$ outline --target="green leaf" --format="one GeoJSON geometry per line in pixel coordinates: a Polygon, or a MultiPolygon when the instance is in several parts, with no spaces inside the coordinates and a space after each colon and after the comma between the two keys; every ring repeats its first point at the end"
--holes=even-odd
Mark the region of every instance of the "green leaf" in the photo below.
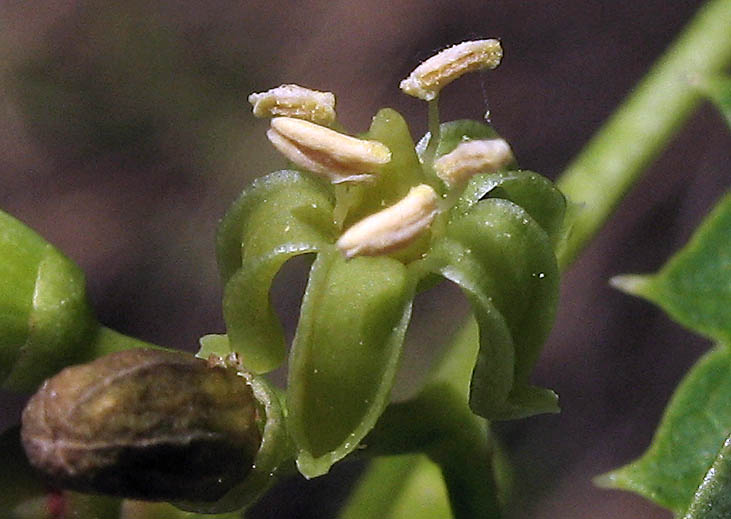
{"type": "MultiPolygon", "coordinates": [[[[686,376],[678,387],[667,408],[650,447],[642,457],[626,466],[598,478],[597,483],[603,486],[635,492],[680,515],[688,509],[722,445],[731,431],[731,406],[728,399],[731,394],[731,349],[721,344],[703,356],[686,376]]],[[[724,477],[728,477],[727,468],[724,468],[724,477]]],[[[718,463],[728,463],[727,459],[718,463]]]]}
{"type": "Polygon", "coordinates": [[[716,106],[724,117],[728,125],[731,126],[731,77],[717,77],[709,80],[700,87],[716,106]]]}
{"type": "Polygon", "coordinates": [[[333,243],[335,232],[332,221],[333,202],[330,194],[321,184],[299,172],[287,170],[276,172],[255,181],[249,189],[245,190],[221,223],[217,238],[218,261],[225,284],[223,307],[231,349],[240,353],[245,368],[257,373],[269,371],[279,366],[284,358],[286,350],[281,325],[270,303],[269,293],[273,278],[286,261],[296,255],[316,252],[333,243]]]}
{"type": "Polygon", "coordinates": [[[631,275],[619,276],[612,279],[612,285],[630,294],[643,297],[657,304],[675,320],[690,329],[715,340],[731,345],[731,191],[723,198],[706,218],[685,247],[673,256],[656,275],[631,275]]]}
{"type": "Polygon", "coordinates": [[[728,519],[731,515],[731,435],[726,440],[716,459],[704,478],[701,484],[696,492],[684,519],[728,519]]]}
{"type": "Polygon", "coordinates": [[[358,447],[360,441],[376,422],[386,404],[392,385],[410,315],[414,284],[403,264],[389,257],[357,257],[346,261],[339,251],[322,251],[313,265],[301,310],[301,315],[291,353],[288,382],[288,425],[298,450],[297,466],[306,477],[313,477],[326,473],[331,465],[358,447]]]}

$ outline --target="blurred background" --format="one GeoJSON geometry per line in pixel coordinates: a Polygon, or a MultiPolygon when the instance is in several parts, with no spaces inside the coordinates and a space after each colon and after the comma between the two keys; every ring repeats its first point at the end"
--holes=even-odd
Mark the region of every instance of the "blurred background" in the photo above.
{"type": "MultiPolygon", "coordinates": [[[[268,123],[252,117],[246,95],[289,82],[336,93],[339,120],[353,132],[365,131],[377,108],[388,105],[405,114],[416,140],[426,128],[426,105],[399,92],[398,83],[423,59],[443,47],[469,38],[496,37],[502,40],[506,56],[497,71],[467,76],[442,92],[442,120],[489,117],[498,131],[512,144],[521,166],[555,178],[699,7],[701,1],[434,1],[368,2],[304,0],[300,2],[167,0],[112,2],[68,0],[38,2],[0,1],[0,206],[41,233],[81,265],[87,274],[90,295],[100,320],[108,326],[155,343],[193,351],[201,334],[224,331],[214,250],[215,225],[242,188],[254,178],[285,165],[263,136],[268,123]]],[[[559,318],[534,380],[559,392],[563,413],[495,425],[516,464],[517,499],[510,518],[670,518],[670,514],[632,495],[593,487],[590,479],[643,453],[674,386],[709,344],[678,327],[653,306],[608,288],[607,280],[618,273],[654,271],[681,245],[729,183],[730,139],[719,115],[704,105],[621,206],[615,217],[565,277],[559,318]]],[[[442,286],[418,298],[404,365],[396,398],[408,396],[441,343],[457,328],[467,310],[457,290],[442,286]]],[[[258,518],[332,518],[361,467],[343,462],[329,476],[306,483],[297,479],[271,493],[254,509],[258,518]]],[[[279,277],[274,297],[292,333],[307,262],[295,262],[279,277]]],[[[0,426],[17,423],[25,396],[1,393],[0,426]]]]}

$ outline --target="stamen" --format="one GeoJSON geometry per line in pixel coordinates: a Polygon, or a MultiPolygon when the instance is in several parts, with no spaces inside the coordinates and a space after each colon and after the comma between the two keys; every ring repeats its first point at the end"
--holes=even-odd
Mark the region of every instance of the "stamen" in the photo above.
{"type": "Polygon", "coordinates": [[[293,118],[280,117],[272,119],[267,137],[278,150],[299,167],[327,177],[332,183],[365,181],[373,179],[371,173],[391,160],[391,152],[385,145],[377,141],[358,139],[310,122],[293,118]]]}
{"type": "Polygon", "coordinates": [[[508,143],[502,139],[485,139],[483,140],[473,140],[460,143],[453,151],[442,156],[434,162],[434,169],[437,175],[450,189],[455,186],[464,182],[474,175],[480,173],[492,173],[502,168],[514,160],[514,156],[508,143]]]}
{"type": "Polygon", "coordinates": [[[487,39],[464,42],[450,47],[429,58],[420,65],[405,79],[399,84],[402,92],[429,102],[436,98],[442,88],[467,72],[484,69],[492,69],[498,66],[502,58],[502,49],[499,41],[495,39],[487,39]]]}
{"type": "Polygon", "coordinates": [[[331,125],[335,119],[335,98],[332,93],[313,90],[293,84],[285,84],[261,93],[252,93],[247,99],[253,106],[253,114],[259,118],[279,116],[291,117],[305,120],[324,125],[331,125]]]}
{"type": "Polygon", "coordinates": [[[429,228],[438,211],[438,197],[434,189],[425,184],[412,188],[404,198],[395,204],[363,219],[352,226],[341,236],[336,245],[348,259],[358,255],[374,256],[388,253],[407,246],[429,228]]]}

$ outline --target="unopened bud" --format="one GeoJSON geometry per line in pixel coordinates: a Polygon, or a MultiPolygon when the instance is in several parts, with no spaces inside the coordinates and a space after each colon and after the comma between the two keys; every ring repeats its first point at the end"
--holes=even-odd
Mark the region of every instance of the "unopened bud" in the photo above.
{"type": "Polygon", "coordinates": [[[30,400],[22,416],[22,441],[29,461],[55,484],[69,489],[151,500],[176,500],[215,501],[244,479],[249,472],[261,443],[261,435],[258,425],[258,404],[247,381],[232,368],[212,366],[190,354],[141,349],[123,351],[105,356],[87,364],[67,368],[46,382],[30,400]]]}
{"type": "Polygon", "coordinates": [[[492,173],[502,168],[514,160],[510,145],[503,139],[481,139],[462,142],[451,152],[442,156],[434,162],[434,169],[438,177],[450,188],[460,184],[464,182],[474,175],[480,173],[492,173]]]}
{"type": "Polygon", "coordinates": [[[420,65],[405,79],[400,84],[401,90],[407,94],[428,101],[434,100],[442,88],[467,72],[484,69],[491,69],[498,66],[502,58],[502,49],[499,41],[495,39],[486,39],[464,42],[450,47],[438,53],[425,61],[420,65]]]}
{"type": "Polygon", "coordinates": [[[391,206],[367,217],[350,227],[340,238],[337,242],[337,247],[349,258],[359,255],[371,256],[385,254],[397,250],[406,246],[422,234],[431,224],[438,211],[437,203],[439,198],[432,187],[423,184],[412,188],[402,200],[391,206]]]}
{"type": "Polygon", "coordinates": [[[391,160],[391,151],[383,144],[376,141],[360,139],[342,134],[328,128],[299,119],[284,117],[278,117],[271,120],[271,127],[266,136],[278,150],[299,167],[327,177],[332,183],[366,181],[372,178],[371,173],[391,160]]]}
{"type": "Polygon", "coordinates": [[[335,121],[335,98],[332,93],[313,90],[293,84],[285,84],[261,93],[252,93],[247,99],[253,106],[253,114],[257,117],[262,118],[278,116],[290,117],[307,120],[318,124],[329,125],[335,121]]]}

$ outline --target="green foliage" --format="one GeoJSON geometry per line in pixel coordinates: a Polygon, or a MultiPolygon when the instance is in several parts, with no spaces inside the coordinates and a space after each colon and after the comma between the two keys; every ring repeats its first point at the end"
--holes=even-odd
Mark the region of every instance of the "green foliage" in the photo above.
{"type": "Polygon", "coordinates": [[[695,493],[731,430],[731,409],[728,398],[731,393],[731,353],[726,346],[718,346],[704,356],[683,380],[669,404],[649,450],[638,460],[597,480],[601,485],[633,491],[681,515],[688,509],[695,493]]]}
{"type": "MultiPolygon", "coordinates": [[[[562,239],[565,199],[549,181],[531,172],[507,171],[475,176],[464,189],[449,191],[435,175],[432,162],[465,140],[496,137],[494,129],[474,121],[456,121],[438,127],[436,102],[430,105],[430,133],[415,148],[406,123],[393,109],[380,111],[365,137],[387,144],[394,156],[370,185],[330,186],[302,171],[286,170],[266,176],[244,192],[221,224],[218,236],[218,258],[225,287],[224,306],[227,334],[203,337],[200,357],[239,352],[247,369],[261,374],[282,365],[286,352],[280,326],[268,299],[272,279],[287,260],[298,254],[315,254],[290,361],[287,395],[283,399],[260,378],[250,377],[266,421],[251,477],[215,504],[181,503],[181,508],[217,512],[249,505],[295,457],[301,472],[308,477],[320,475],[364,442],[372,455],[420,452],[430,457],[380,458],[345,513],[348,518],[414,516],[414,504],[434,499],[421,514],[427,517],[495,517],[499,515],[493,463],[499,456],[484,418],[505,419],[558,410],[554,393],[529,385],[530,374],[554,318],[558,286],[558,270],[554,249],[562,239]],[[440,276],[458,284],[472,305],[475,320],[465,328],[415,399],[387,406],[415,291],[440,276]],[[411,187],[425,182],[445,196],[433,226],[405,250],[346,260],[335,244],[341,230],[403,198],[411,187]],[[378,492],[379,504],[363,492],[378,492]]],[[[729,514],[729,344],[729,196],[688,247],[657,275],[619,278],[616,285],[661,304],[680,322],[719,341],[680,384],[649,452],[636,462],[605,477],[607,484],[638,491],[691,519],[716,519],[729,514]]],[[[87,357],[140,344],[95,324],[83,297],[83,276],[52,247],[0,213],[0,273],[0,326],[9,330],[0,346],[0,379],[10,388],[30,387],[75,358],[71,345],[88,343],[87,357]],[[51,352],[60,351],[65,359],[55,363],[51,352]],[[70,315],[56,312],[70,302],[70,315]]],[[[694,58],[701,72],[722,67],[730,54],[719,35],[728,33],[728,2],[714,0],[646,83],[565,175],[562,184],[576,201],[586,206],[560,259],[567,264],[602,223],[625,191],[693,106],[694,97],[677,83],[690,74],[680,65],[694,58]],[[667,100],[666,110],[656,110],[659,98],[667,100]],[[616,143],[638,145],[628,153],[616,143]]],[[[135,504],[64,493],[77,513],[119,513],[141,517],[193,517],[166,505],[135,504]]],[[[44,494],[28,495],[20,491],[17,495],[36,517],[47,512],[44,494]]],[[[714,83],[709,93],[728,115],[728,84],[714,83]]],[[[18,483],[2,472],[7,489],[18,483]]],[[[33,494],[37,484],[18,478],[33,494]]],[[[9,450],[13,464],[26,465],[9,450]]]]}
{"type": "Polygon", "coordinates": [[[724,519],[731,516],[731,435],[726,440],[718,455],[706,474],[701,484],[698,488],[684,519],[724,519]]]}
{"type": "Polygon", "coordinates": [[[657,274],[640,276],[636,275],[613,277],[613,285],[628,293],[643,297],[659,305],[674,319],[685,326],[714,340],[731,344],[731,193],[727,193],[717,205],[683,250],[674,256],[657,274]]]}
{"type": "Polygon", "coordinates": [[[696,364],[676,390],[649,449],[640,459],[601,478],[599,482],[604,485],[634,491],[690,519],[703,519],[724,517],[722,510],[730,508],[728,497],[731,493],[731,463],[729,459],[727,438],[731,432],[731,351],[729,347],[731,331],[731,193],[716,206],[685,248],[676,254],[655,276],[623,276],[614,280],[614,284],[626,291],[646,298],[658,304],[679,322],[720,342],[696,364]]]}

